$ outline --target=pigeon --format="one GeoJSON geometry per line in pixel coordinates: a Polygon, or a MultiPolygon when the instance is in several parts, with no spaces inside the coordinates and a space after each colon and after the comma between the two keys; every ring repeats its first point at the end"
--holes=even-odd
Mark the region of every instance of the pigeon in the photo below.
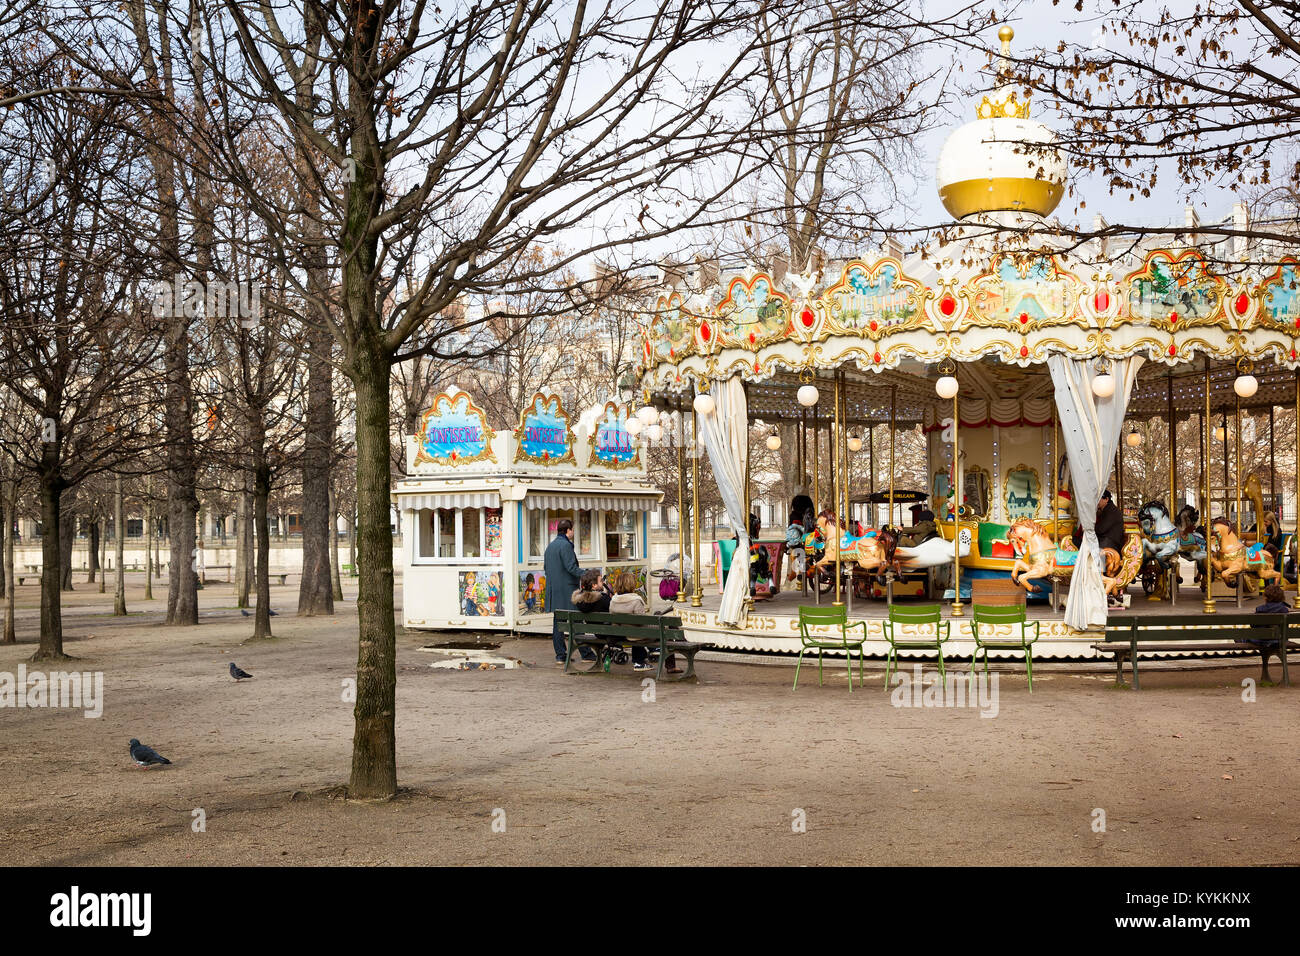
{"type": "Polygon", "coordinates": [[[234,662],[230,662],[229,669],[230,674],[237,682],[243,679],[251,679],[253,675],[250,674],[238,667],[234,662]]]}
{"type": "MultiPolygon", "coordinates": [[[[247,617],[252,616],[249,611],[241,608],[240,612],[242,616],[247,617]]],[[[268,616],[278,616],[278,612],[277,612],[272,609],[268,609],[268,616]]]]}
{"type": "Polygon", "coordinates": [[[131,756],[138,766],[145,767],[154,764],[170,765],[171,761],[157,753],[153,748],[141,744],[138,739],[132,738],[129,742],[129,748],[131,756]]]}

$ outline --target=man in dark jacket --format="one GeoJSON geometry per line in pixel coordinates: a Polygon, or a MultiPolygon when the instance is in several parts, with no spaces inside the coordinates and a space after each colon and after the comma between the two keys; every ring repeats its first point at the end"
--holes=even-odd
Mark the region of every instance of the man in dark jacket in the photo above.
{"type": "MultiPolygon", "coordinates": [[[[572,520],[565,518],[557,523],[557,535],[548,545],[544,554],[544,572],[546,579],[546,593],[547,611],[573,610],[572,593],[578,589],[581,573],[572,541],[573,537],[572,520]]],[[[557,618],[553,624],[553,644],[557,664],[563,664],[566,658],[566,643],[557,618]]]]}
{"type": "MultiPolygon", "coordinates": [[[[1106,489],[1099,500],[1096,515],[1095,529],[1101,549],[1111,549],[1117,552],[1122,552],[1126,538],[1122,513],[1113,503],[1110,491],[1106,489]]],[[[1080,545],[1082,538],[1082,525],[1077,525],[1073,537],[1076,548],[1080,545]]]]}

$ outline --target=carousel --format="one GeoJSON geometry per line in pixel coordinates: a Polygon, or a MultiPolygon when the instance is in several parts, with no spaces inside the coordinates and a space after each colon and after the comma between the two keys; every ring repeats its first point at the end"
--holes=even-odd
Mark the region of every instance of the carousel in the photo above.
{"type": "MultiPolygon", "coordinates": [[[[1049,218],[1065,192],[1068,170],[1050,129],[1030,118],[1030,105],[1018,88],[1004,86],[982,98],[971,121],[951,134],[938,159],[937,189],[958,227],[913,256],[892,249],[792,275],[745,268],[704,289],[680,279],[661,291],[643,325],[642,422],[664,422],[683,448],[706,451],[735,539],[701,542],[697,507],[684,555],[714,555],[723,587],[715,595],[697,575],[677,598],[690,638],[741,650],[798,651],[798,606],[843,602],[884,654],[880,622],[894,601],[943,603],[952,622],[952,654],[971,653],[969,606],[1026,600],[1029,617],[1042,622],[1036,658],[1088,658],[1112,606],[1132,611],[1252,606],[1262,585],[1295,576],[1283,559],[1292,546],[1300,487],[1279,488],[1275,472],[1242,474],[1242,416],[1273,425],[1276,409],[1300,410],[1300,264],[1282,250],[1241,244],[1165,246],[1067,242],[1049,218]],[[793,439],[797,474],[810,518],[798,544],[771,544],[767,564],[793,561],[805,570],[783,590],[755,588],[749,527],[753,430],[761,423],[769,448],[793,439]],[[1125,461],[1156,428],[1167,429],[1169,456],[1159,495],[1125,496],[1125,461]],[[918,428],[924,436],[927,488],[896,487],[895,437],[918,428]],[[1102,496],[1112,499],[1125,520],[1103,545],[1097,534],[1102,496]],[[884,427],[891,452],[862,462],[863,434],[884,427]],[[875,493],[852,496],[848,475],[872,471],[875,493]],[[1194,419],[1197,447],[1180,446],[1178,425],[1194,419]]],[[[698,500],[699,456],[679,455],[682,482],[698,500]]],[[[1012,33],[999,30],[1005,55],[1012,33]]]]}

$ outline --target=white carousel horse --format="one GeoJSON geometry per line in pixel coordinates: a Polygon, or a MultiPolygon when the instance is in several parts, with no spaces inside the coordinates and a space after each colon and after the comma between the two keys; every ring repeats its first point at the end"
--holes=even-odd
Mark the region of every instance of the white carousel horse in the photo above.
{"type": "MultiPolygon", "coordinates": [[[[1180,548],[1180,534],[1163,502],[1154,500],[1140,507],[1138,514],[1139,526],[1141,530],[1144,561],[1154,562],[1163,571],[1167,571],[1175,565],[1180,548]]],[[[1157,577],[1157,584],[1149,599],[1160,600],[1165,598],[1168,586],[1167,578],[1162,574],[1157,577]]]]}
{"type": "Polygon", "coordinates": [[[954,548],[954,544],[938,535],[913,547],[896,547],[895,554],[904,573],[950,564],[954,559],[954,550],[957,550],[957,557],[964,557],[969,554],[972,538],[970,529],[962,527],[960,531],[958,548],[954,548]]]}

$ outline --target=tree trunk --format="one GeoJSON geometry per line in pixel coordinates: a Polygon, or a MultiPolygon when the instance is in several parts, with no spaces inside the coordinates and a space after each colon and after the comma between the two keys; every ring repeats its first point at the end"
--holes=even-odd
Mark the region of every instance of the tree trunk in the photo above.
{"type": "Polygon", "coordinates": [[[357,519],[355,508],[351,514],[348,521],[349,533],[349,549],[350,565],[354,577],[357,573],[356,556],[356,541],[357,519]]]}
{"type": "Polygon", "coordinates": [[[127,612],[125,601],[125,582],[124,559],[125,541],[124,502],[121,475],[115,477],[115,503],[114,522],[116,571],[114,616],[125,616],[127,612]]]}
{"type": "Polygon", "coordinates": [[[191,430],[193,398],[187,361],[188,337],[181,321],[171,323],[180,329],[179,333],[172,331],[165,354],[168,379],[165,408],[167,431],[167,482],[169,565],[167,625],[196,625],[198,621],[196,558],[196,522],[198,502],[195,490],[195,469],[191,430]]]}
{"type": "Polygon", "coordinates": [[[254,510],[257,539],[257,563],[256,578],[257,598],[255,610],[255,627],[253,639],[262,639],[272,637],[269,619],[269,552],[270,544],[268,511],[267,506],[270,490],[269,468],[263,464],[256,468],[254,476],[254,510]]]}
{"type": "Polygon", "coordinates": [[[312,332],[308,362],[308,400],[302,462],[302,567],[298,611],[300,617],[334,613],[334,595],[331,577],[331,456],[334,426],[332,371],[329,359],[333,338],[328,329],[316,329],[312,332]]]}
{"type": "Polygon", "coordinates": [[[106,593],[106,570],[107,548],[107,519],[97,522],[100,529],[98,554],[96,558],[96,563],[100,572],[99,577],[99,593],[106,593]]]}
{"type": "Polygon", "coordinates": [[[99,524],[96,519],[88,524],[88,547],[87,556],[88,572],[87,583],[94,583],[96,579],[96,572],[99,567],[99,551],[100,531],[99,524]]]}
{"type": "MultiPolygon", "coordinates": [[[[252,515],[253,511],[251,493],[246,491],[241,497],[240,506],[244,518],[238,546],[243,556],[243,572],[238,585],[239,607],[248,607],[250,603],[249,599],[255,567],[253,548],[254,536],[252,515]]],[[[245,480],[247,486],[247,474],[245,480]]]]}
{"type": "MultiPolygon", "coordinates": [[[[11,524],[7,523],[0,527],[0,552],[2,556],[0,570],[0,596],[7,596],[8,592],[16,585],[10,550],[7,545],[12,536],[12,529],[11,524]]],[[[3,507],[0,507],[0,520],[3,516],[3,507]]]]}
{"type": "Polygon", "coordinates": [[[77,519],[72,506],[72,495],[64,493],[67,500],[60,500],[60,514],[63,522],[55,529],[59,542],[59,556],[60,584],[61,589],[65,591],[74,591],[72,580],[72,565],[77,519]]]}
{"type": "Polygon", "coordinates": [[[360,571],[358,600],[359,639],[352,769],[348,792],[354,799],[386,799],[396,795],[395,726],[395,636],[390,497],[389,378],[392,364],[377,342],[363,340],[358,344],[352,374],[356,398],[357,498],[360,571]]]}
{"type": "Polygon", "coordinates": [[[17,490],[12,482],[4,490],[3,508],[5,524],[8,533],[5,539],[5,564],[9,574],[10,581],[5,596],[4,630],[0,643],[9,644],[16,644],[16,634],[14,624],[14,618],[16,595],[16,580],[14,576],[14,536],[12,530],[16,520],[16,506],[17,490]]]}
{"type": "Polygon", "coordinates": [[[234,551],[233,574],[236,590],[237,608],[247,608],[248,587],[247,582],[247,563],[244,542],[245,529],[248,519],[245,503],[245,496],[240,492],[236,514],[235,543],[234,551]]]}
{"type": "Polygon", "coordinates": [[[333,600],[343,601],[343,595],[339,570],[338,536],[337,531],[337,516],[333,488],[331,483],[328,502],[329,506],[329,535],[331,554],[331,579],[333,591],[333,600]]]}
{"type": "Polygon", "coordinates": [[[144,599],[153,601],[152,586],[153,576],[156,566],[153,557],[153,522],[152,499],[146,499],[144,515],[145,519],[145,553],[146,567],[145,590],[144,599]]]}
{"type": "Polygon", "coordinates": [[[56,475],[47,472],[40,475],[40,491],[43,527],[42,544],[43,568],[41,582],[40,646],[31,661],[56,661],[69,659],[63,649],[61,613],[61,580],[64,563],[61,546],[61,483],[56,475]]]}

